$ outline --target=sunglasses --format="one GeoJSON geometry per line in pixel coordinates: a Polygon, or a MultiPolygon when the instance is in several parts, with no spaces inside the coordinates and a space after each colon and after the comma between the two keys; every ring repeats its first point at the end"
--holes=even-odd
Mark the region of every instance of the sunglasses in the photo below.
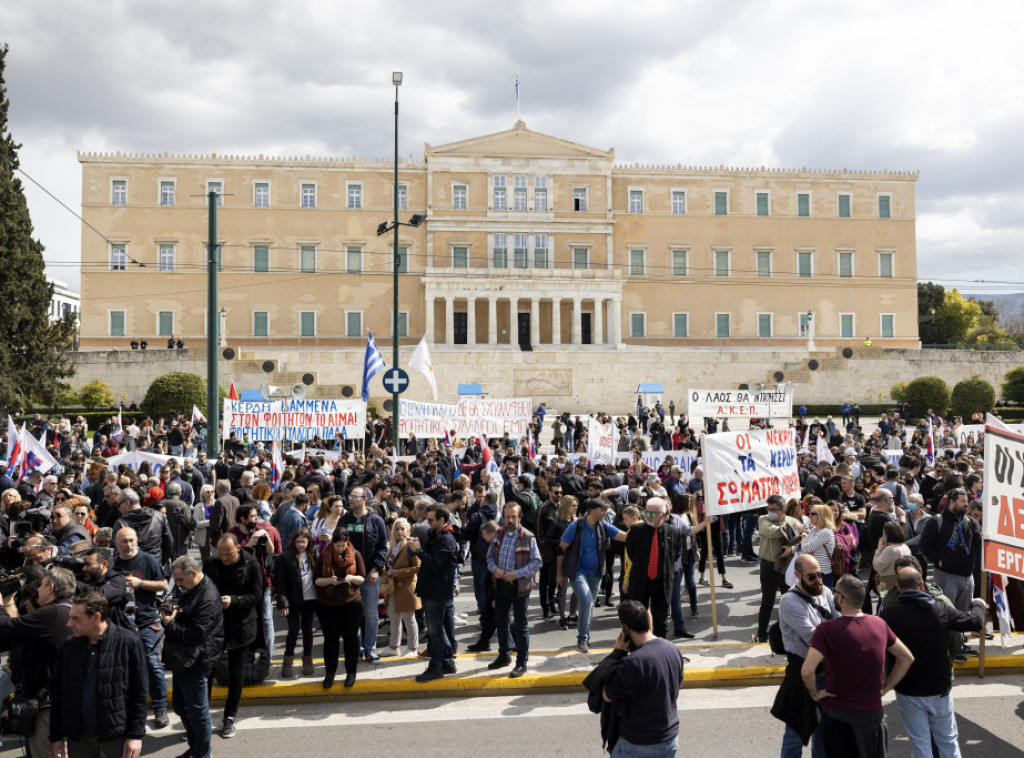
{"type": "Polygon", "coordinates": [[[83,518],[88,517],[88,512],[83,511],[81,512],[75,512],[74,515],[76,517],[81,517],[83,518]]]}
{"type": "Polygon", "coordinates": [[[665,515],[664,512],[659,511],[657,512],[648,510],[644,510],[643,513],[645,516],[652,517],[656,517],[665,515]]]}
{"type": "Polygon", "coordinates": [[[811,573],[806,573],[802,575],[805,580],[814,581],[818,579],[823,577],[823,574],[819,572],[815,573],[816,572],[809,572],[811,573]]]}

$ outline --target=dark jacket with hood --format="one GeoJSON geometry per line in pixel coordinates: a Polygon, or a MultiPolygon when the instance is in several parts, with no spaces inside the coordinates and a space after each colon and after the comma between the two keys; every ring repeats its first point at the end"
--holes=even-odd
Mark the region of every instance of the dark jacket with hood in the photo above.
{"type": "Polygon", "coordinates": [[[258,623],[263,599],[263,576],[258,562],[248,550],[239,548],[239,561],[227,566],[217,557],[213,557],[206,562],[204,572],[217,588],[218,597],[231,596],[231,604],[223,611],[225,647],[230,650],[252,644],[257,638],[258,623]]]}
{"type": "Polygon", "coordinates": [[[180,605],[174,620],[165,627],[165,635],[167,639],[189,648],[201,648],[199,656],[189,670],[200,670],[210,672],[220,659],[224,646],[224,628],[223,611],[220,592],[209,576],[205,576],[191,591],[178,589],[180,605]]]}
{"type": "Polygon", "coordinates": [[[114,539],[120,529],[126,527],[132,528],[137,533],[139,549],[154,556],[165,566],[171,559],[174,545],[173,539],[167,519],[164,514],[149,507],[141,507],[130,511],[116,521],[113,531],[114,539]]]}

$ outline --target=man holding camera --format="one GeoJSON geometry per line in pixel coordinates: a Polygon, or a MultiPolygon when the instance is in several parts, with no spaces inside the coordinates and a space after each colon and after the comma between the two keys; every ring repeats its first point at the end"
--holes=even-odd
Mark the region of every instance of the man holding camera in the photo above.
{"type": "Polygon", "coordinates": [[[12,731],[26,738],[32,756],[47,756],[50,752],[50,695],[52,691],[58,651],[67,636],[71,601],[75,588],[75,579],[71,571],[63,568],[50,568],[41,580],[34,604],[36,609],[20,617],[17,608],[17,592],[0,596],[0,646],[10,650],[11,673],[12,681],[19,689],[18,697],[9,706],[11,716],[21,714],[21,722],[12,731]],[[35,701],[36,714],[32,715],[33,705],[25,700],[35,701]]]}
{"type": "Polygon", "coordinates": [[[158,594],[166,591],[168,587],[167,575],[160,563],[154,556],[139,549],[138,537],[134,529],[125,526],[116,533],[115,544],[118,554],[113,567],[125,575],[126,584],[132,589],[135,597],[135,615],[133,620],[145,650],[149,680],[149,694],[153,704],[156,728],[165,728],[169,722],[167,714],[167,688],[159,653],[160,625],[158,610],[158,594]]]}
{"type": "Polygon", "coordinates": [[[274,557],[282,554],[281,534],[269,522],[260,520],[259,507],[250,502],[240,506],[236,514],[237,524],[228,531],[238,539],[240,547],[249,548],[258,562],[263,574],[263,592],[262,619],[264,634],[264,646],[269,657],[272,653],[274,639],[273,608],[271,590],[274,567],[274,557]]]}

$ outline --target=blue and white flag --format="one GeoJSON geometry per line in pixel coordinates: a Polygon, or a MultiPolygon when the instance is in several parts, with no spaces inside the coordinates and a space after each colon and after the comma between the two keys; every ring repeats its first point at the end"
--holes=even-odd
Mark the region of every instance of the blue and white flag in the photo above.
{"type": "Polygon", "coordinates": [[[365,403],[369,397],[369,384],[371,379],[378,373],[385,368],[385,361],[377,346],[371,333],[368,332],[368,339],[364,362],[361,397],[365,403]]]}

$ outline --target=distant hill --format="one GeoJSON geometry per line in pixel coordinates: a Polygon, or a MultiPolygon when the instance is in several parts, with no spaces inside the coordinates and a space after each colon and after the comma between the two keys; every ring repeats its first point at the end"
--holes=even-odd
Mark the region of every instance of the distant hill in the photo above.
{"type": "Polygon", "coordinates": [[[1004,323],[1008,317],[1020,316],[1022,306],[1024,306],[1024,293],[1017,293],[997,295],[985,294],[973,294],[963,293],[965,298],[973,298],[976,300],[989,300],[994,302],[1000,315],[1000,323],[1004,323]]]}

